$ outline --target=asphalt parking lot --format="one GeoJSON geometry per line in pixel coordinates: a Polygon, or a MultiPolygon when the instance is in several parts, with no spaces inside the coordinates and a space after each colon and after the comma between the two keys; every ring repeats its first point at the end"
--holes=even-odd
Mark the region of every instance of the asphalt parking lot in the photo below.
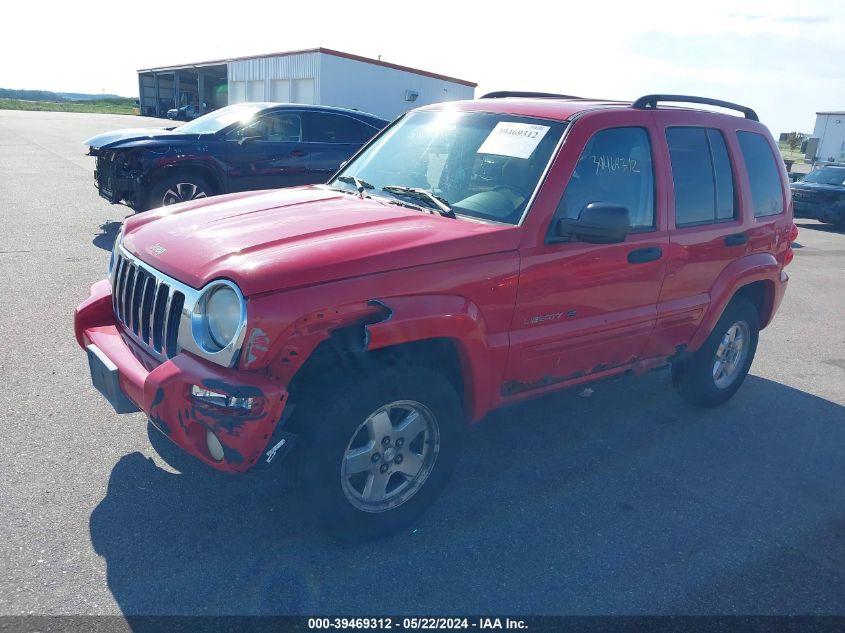
{"type": "Polygon", "coordinates": [[[571,391],[496,412],[473,430],[455,476],[439,502],[413,529],[383,541],[361,545],[339,544],[313,530],[297,511],[296,498],[281,472],[230,478],[200,467],[179,473],[153,450],[143,415],[117,416],[90,384],[86,359],[73,337],[72,313],[93,282],[103,277],[118,224],[130,210],[100,200],[92,182],[93,161],[80,141],[103,130],[166,122],[121,116],[0,111],[0,338],[0,509],[0,614],[527,614],[845,614],[845,234],[802,219],[788,293],[773,325],[762,333],[752,373],[733,401],[716,410],[694,410],[674,395],[667,371],[595,385],[591,397],[571,391]]]}

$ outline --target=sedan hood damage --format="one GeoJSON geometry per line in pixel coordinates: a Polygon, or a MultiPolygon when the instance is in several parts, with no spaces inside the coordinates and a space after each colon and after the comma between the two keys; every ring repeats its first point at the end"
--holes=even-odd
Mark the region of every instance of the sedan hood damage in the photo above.
{"type": "Polygon", "coordinates": [[[133,129],[117,130],[100,134],[85,140],[83,144],[89,146],[93,149],[111,149],[126,143],[139,141],[162,140],[166,142],[171,142],[175,140],[194,140],[198,138],[198,134],[179,134],[178,129],[154,128],[131,128],[133,129]]]}

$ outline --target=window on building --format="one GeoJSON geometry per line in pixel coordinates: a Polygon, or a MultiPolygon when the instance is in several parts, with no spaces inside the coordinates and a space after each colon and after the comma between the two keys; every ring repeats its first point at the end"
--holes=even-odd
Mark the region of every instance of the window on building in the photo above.
{"type": "Polygon", "coordinates": [[[784,201],[779,172],[779,168],[767,139],[762,135],[751,132],[739,131],[737,135],[748,175],[753,203],[755,217],[760,217],[779,214],[784,211],[784,201]]]}
{"type": "Polygon", "coordinates": [[[284,103],[291,101],[291,96],[290,81],[286,79],[282,79],[278,80],[273,80],[272,85],[272,99],[277,102],[284,103]]]}
{"type": "Polygon", "coordinates": [[[654,181],[651,148],[647,130],[637,127],[621,127],[599,131],[590,138],[580,156],[572,176],[556,210],[555,219],[565,218],[578,219],[584,207],[591,203],[609,203],[623,206],[628,209],[632,230],[641,232],[655,227],[654,181]]]}
{"type": "Polygon", "coordinates": [[[291,103],[308,104],[312,104],[316,103],[315,98],[315,84],[314,79],[295,79],[291,81],[291,103]]]}
{"type": "Polygon", "coordinates": [[[731,164],[724,139],[720,131],[708,128],[690,127],[674,127],[666,129],[666,134],[670,155],[675,198],[675,226],[686,226],[731,220],[736,217],[734,186],[731,164]]]}
{"type": "Polygon", "coordinates": [[[264,92],[265,88],[265,84],[264,80],[259,80],[255,81],[247,81],[247,88],[248,100],[254,102],[261,102],[265,100],[265,96],[264,92]]]}
{"type": "Polygon", "coordinates": [[[229,102],[232,104],[242,103],[247,101],[246,94],[246,82],[242,81],[231,81],[229,89],[229,102]]]}

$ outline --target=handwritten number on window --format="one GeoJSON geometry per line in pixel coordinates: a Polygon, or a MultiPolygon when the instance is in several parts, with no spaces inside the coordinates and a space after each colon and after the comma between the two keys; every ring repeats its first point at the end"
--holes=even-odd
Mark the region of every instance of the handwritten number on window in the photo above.
{"type": "Polygon", "coordinates": [[[605,155],[592,155],[591,157],[594,163],[596,170],[596,175],[603,171],[613,173],[640,173],[640,169],[637,160],[633,158],[605,155]]]}

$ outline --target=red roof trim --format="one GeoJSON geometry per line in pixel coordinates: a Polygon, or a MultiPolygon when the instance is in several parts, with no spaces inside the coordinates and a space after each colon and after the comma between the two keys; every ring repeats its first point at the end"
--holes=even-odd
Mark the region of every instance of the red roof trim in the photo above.
{"type": "Polygon", "coordinates": [[[477,87],[477,83],[431,72],[370,58],[326,48],[320,47],[308,49],[229,58],[216,60],[144,69],[140,69],[136,72],[162,72],[228,63],[228,62],[239,61],[269,57],[280,57],[311,53],[320,53],[393,69],[464,85],[473,88],[477,87]]]}

